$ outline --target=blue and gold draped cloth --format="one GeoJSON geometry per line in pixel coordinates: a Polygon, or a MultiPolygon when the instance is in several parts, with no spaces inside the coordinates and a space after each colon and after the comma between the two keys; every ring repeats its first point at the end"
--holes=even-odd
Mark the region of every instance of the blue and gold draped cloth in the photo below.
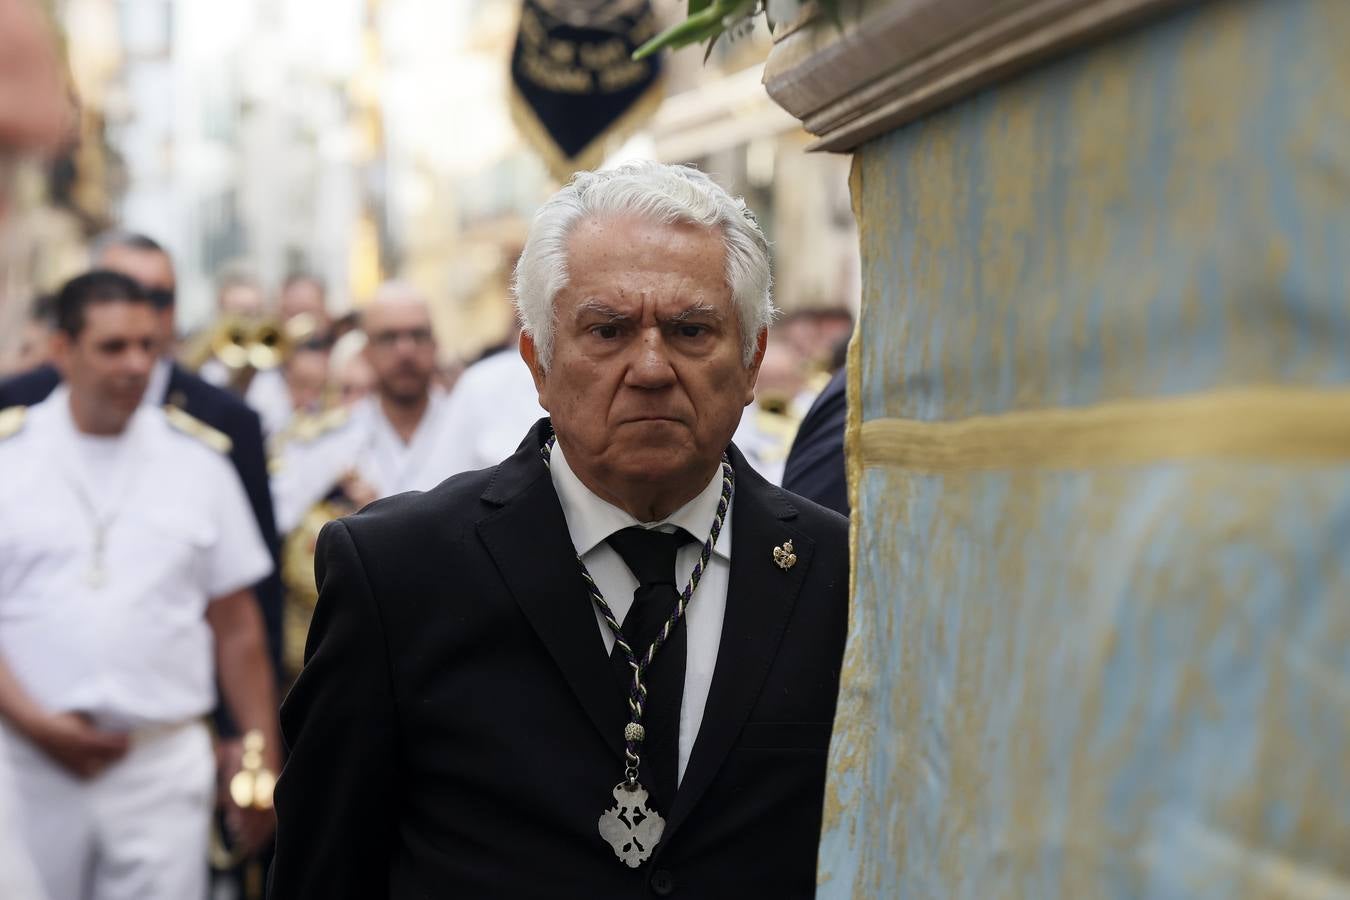
{"type": "Polygon", "coordinates": [[[608,140],[627,136],[654,112],[661,102],[660,55],[635,62],[630,58],[633,51],[656,33],[657,25],[649,0],[523,0],[520,23],[511,59],[511,114],[518,131],[542,158],[557,181],[566,182],[576,170],[594,168],[601,163],[608,140]]]}
{"type": "Polygon", "coordinates": [[[865,298],[851,359],[849,456],[855,512],[853,605],[818,867],[821,898],[1325,898],[1350,896],[1350,58],[1350,4],[1339,0],[1215,0],[1110,39],[865,145],[855,159],[853,191],[862,231],[865,298]]]}

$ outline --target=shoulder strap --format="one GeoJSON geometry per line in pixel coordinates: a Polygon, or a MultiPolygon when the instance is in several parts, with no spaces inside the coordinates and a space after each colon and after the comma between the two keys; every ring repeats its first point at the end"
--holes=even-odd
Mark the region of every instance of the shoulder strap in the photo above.
{"type": "Polygon", "coordinates": [[[232,442],[228,435],[210,426],[175,405],[166,405],[164,409],[168,422],[177,430],[200,441],[219,453],[228,454],[232,448],[232,442]]]}
{"type": "Polygon", "coordinates": [[[313,441],[347,424],[351,415],[347,407],[339,406],[332,409],[300,418],[289,430],[289,438],[304,443],[313,441]]]}
{"type": "Polygon", "coordinates": [[[6,439],[20,432],[24,426],[27,416],[27,406],[12,406],[0,410],[0,440],[6,439]]]}

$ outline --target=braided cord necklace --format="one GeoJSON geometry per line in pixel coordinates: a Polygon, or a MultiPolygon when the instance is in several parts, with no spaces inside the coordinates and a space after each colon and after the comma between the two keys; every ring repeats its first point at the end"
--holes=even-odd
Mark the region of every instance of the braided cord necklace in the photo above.
{"type": "MultiPolygon", "coordinates": [[[[664,828],[664,819],[645,805],[649,794],[638,781],[641,744],[646,734],[642,722],[647,694],[643,675],[680,622],[707,566],[722,529],[734,489],[734,473],[725,452],[721,457],[722,487],[713,523],[689,578],[673,611],[641,658],[625,639],[619,622],[578,553],[576,558],[593,603],[600,612],[633,675],[628,698],[631,719],[625,728],[625,760],[624,779],[613,791],[616,804],[601,815],[598,830],[625,864],[635,868],[649,856],[664,828]]],[[[556,437],[550,437],[540,449],[545,466],[549,466],[556,437]]]]}

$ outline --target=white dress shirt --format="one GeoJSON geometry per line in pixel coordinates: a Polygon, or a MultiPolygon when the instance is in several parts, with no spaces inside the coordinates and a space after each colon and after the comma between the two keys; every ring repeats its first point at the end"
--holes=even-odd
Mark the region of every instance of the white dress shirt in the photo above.
{"type": "MultiPolygon", "coordinates": [[[[561,446],[556,443],[551,455],[550,474],[566,520],[573,544],[620,625],[631,607],[638,580],[606,540],[612,533],[634,526],[672,531],[677,526],[691,534],[697,543],[685,544],[678,552],[675,571],[677,590],[682,591],[701,553],[715,517],[723,481],[720,466],[706,487],[694,498],[667,517],[657,522],[640,522],[630,514],[595,495],[579,479],[568,465],[561,446]]],[[[716,663],[727,600],[732,540],[732,513],[729,507],[714,551],[687,606],[684,619],[687,636],[684,689],[679,722],[677,779],[682,780],[701,723],[716,663]]],[[[594,613],[608,652],[613,650],[614,637],[598,608],[594,613]]]]}
{"type": "Polygon", "coordinates": [[[265,437],[281,433],[290,423],[294,415],[294,410],[289,386],[286,381],[281,366],[257,371],[250,381],[244,397],[246,403],[259,414],[262,428],[265,437]]]}
{"type": "Polygon", "coordinates": [[[160,357],[155,362],[149,376],[147,387],[141,401],[142,405],[158,407],[165,404],[172,373],[172,360],[167,357],[160,357]]]}
{"type": "MultiPolygon", "coordinates": [[[[244,402],[259,415],[264,436],[271,436],[284,430],[293,417],[293,407],[289,387],[280,366],[255,371],[249,379],[243,398],[244,402]]],[[[234,373],[220,360],[213,357],[203,363],[198,372],[199,377],[217,387],[227,390],[234,373]]]]}
{"type": "Polygon", "coordinates": [[[428,490],[453,473],[447,462],[445,419],[447,402],[443,392],[433,391],[423,417],[409,441],[405,442],[383,413],[378,397],[371,396],[357,403],[344,423],[309,441],[294,439],[283,445],[271,483],[278,529],[283,536],[295,528],[313,505],[329,494],[347,472],[356,472],[381,498],[412,490],[428,490]]]}
{"type": "Polygon", "coordinates": [[[68,389],[61,385],[46,401],[31,408],[22,431],[0,442],[0,652],[32,697],[47,711],[84,711],[104,727],[121,730],[184,721],[208,712],[215,704],[213,640],[204,615],[209,602],[261,581],[273,566],[237,475],[227,458],[170,425],[162,409],[142,404],[120,436],[99,438],[79,433],[70,414],[68,389]],[[101,554],[96,536],[102,521],[105,538],[101,554]]]}
{"type": "Polygon", "coordinates": [[[444,426],[447,474],[478,470],[496,465],[515,451],[532,425],[547,414],[538,404],[538,393],[528,368],[516,351],[505,350],[477,362],[462,373],[451,392],[444,426]]]}

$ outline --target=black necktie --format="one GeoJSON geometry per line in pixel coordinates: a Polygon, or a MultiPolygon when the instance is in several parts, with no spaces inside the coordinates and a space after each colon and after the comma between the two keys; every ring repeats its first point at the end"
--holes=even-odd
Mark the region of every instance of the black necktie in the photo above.
{"type": "MultiPolygon", "coordinates": [[[[671,534],[632,526],[610,536],[606,541],[620,555],[639,583],[634,592],[633,604],[620,626],[637,659],[643,659],[656,636],[674,612],[680,595],[675,583],[675,564],[679,547],[695,540],[680,528],[671,534]]],[[[644,674],[647,696],[642,723],[647,734],[641,745],[641,780],[657,801],[668,810],[677,785],[678,732],[686,659],[686,632],[682,617],[644,674]]],[[[617,644],[610,659],[627,696],[632,684],[632,670],[617,644]]]]}

